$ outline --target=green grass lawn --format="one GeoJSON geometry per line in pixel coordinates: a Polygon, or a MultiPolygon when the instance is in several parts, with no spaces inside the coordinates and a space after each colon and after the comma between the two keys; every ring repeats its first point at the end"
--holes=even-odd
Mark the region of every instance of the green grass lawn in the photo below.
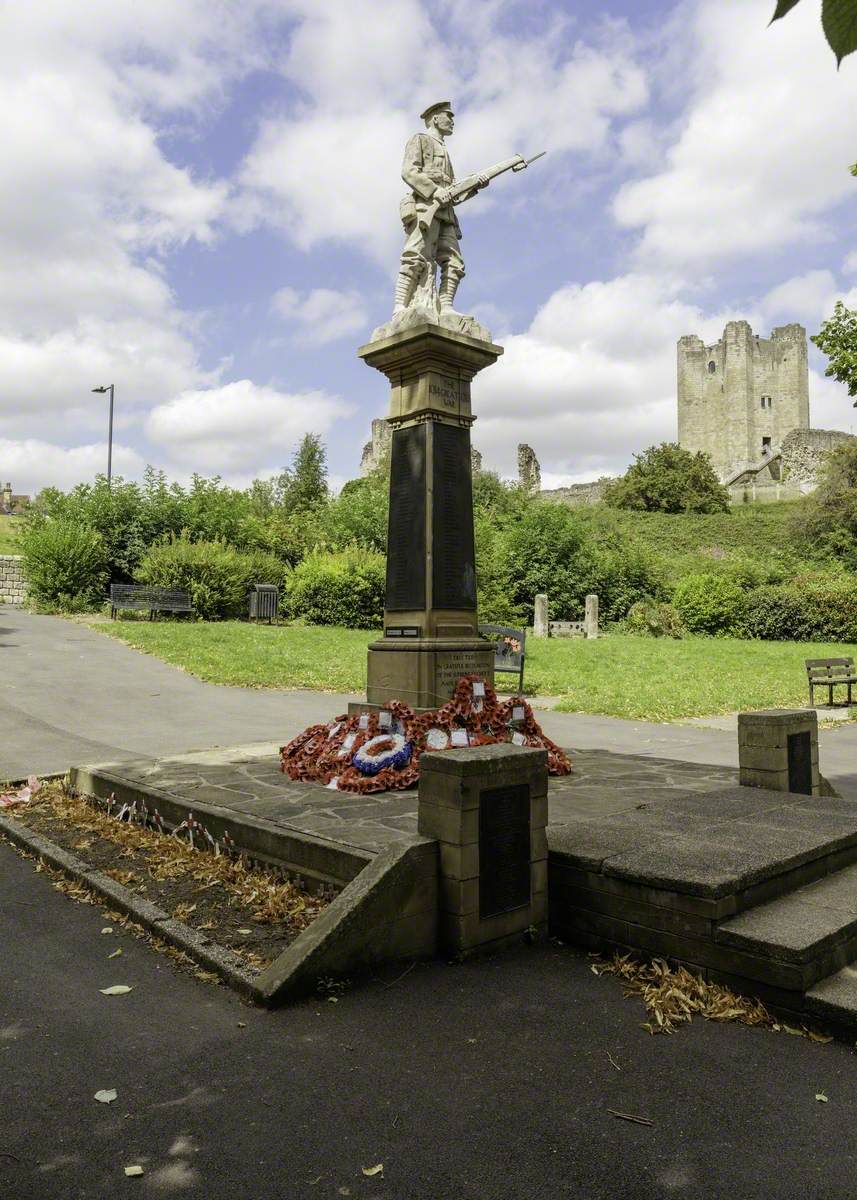
{"type": "Polygon", "coordinates": [[[17,532],[21,518],[0,515],[0,554],[20,554],[20,549],[17,542],[17,532]]]}
{"type": "MultiPolygon", "coordinates": [[[[692,638],[676,641],[613,635],[600,640],[530,640],[527,645],[526,692],[561,697],[559,709],[639,719],[668,720],[755,708],[803,706],[807,703],[804,657],[857,656],[857,646],[692,638]]],[[[256,626],[241,622],[206,623],[162,620],[154,622],[117,621],[96,628],[210,681],[241,686],[296,688],[362,692],[365,688],[366,646],[378,633],[324,627],[256,626]]],[[[511,691],[514,675],[499,676],[500,687],[511,691]]]]}

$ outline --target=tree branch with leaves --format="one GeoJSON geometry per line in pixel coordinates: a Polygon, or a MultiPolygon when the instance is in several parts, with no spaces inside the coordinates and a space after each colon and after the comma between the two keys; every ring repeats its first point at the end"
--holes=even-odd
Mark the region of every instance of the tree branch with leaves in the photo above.
{"type": "MultiPolygon", "coordinates": [[[[822,0],[822,26],[827,40],[837,59],[838,66],[847,55],[857,50],[857,0],[822,0]]],[[[777,0],[776,8],[771,23],[786,16],[801,0],[777,0]]]]}

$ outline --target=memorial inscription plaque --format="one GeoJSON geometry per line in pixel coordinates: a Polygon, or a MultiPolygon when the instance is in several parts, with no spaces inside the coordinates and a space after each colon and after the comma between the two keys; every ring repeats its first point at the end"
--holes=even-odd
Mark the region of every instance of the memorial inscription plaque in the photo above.
{"type": "Polygon", "coordinates": [[[386,593],[386,610],[391,611],[412,611],[424,608],[426,601],[425,551],[426,547],[425,502],[426,427],[422,424],[395,430],[392,440],[386,593]]]}
{"type": "Polygon", "coordinates": [[[531,897],[530,886],[530,790],[527,783],[482,791],[480,797],[479,822],[479,915],[483,919],[529,905],[531,897]]]}
{"type": "Polygon", "coordinates": [[[434,427],[433,468],[433,602],[437,609],[474,609],[476,605],[475,550],[474,541],[469,431],[462,427],[437,423],[434,427]]]}
{"type": "Polygon", "coordinates": [[[438,650],[435,679],[438,690],[447,696],[451,696],[456,684],[463,675],[475,675],[486,676],[486,659],[489,664],[493,661],[493,650],[490,644],[486,642],[484,650],[438,650]]]}
{"type": "Polygon", "coordinates": [[[787,735],[788,784],[790,792],[800,794],[812,795],[812,765],[811,756],[812,752],[811,737],[809,731],[805,731],[787,735]]]}

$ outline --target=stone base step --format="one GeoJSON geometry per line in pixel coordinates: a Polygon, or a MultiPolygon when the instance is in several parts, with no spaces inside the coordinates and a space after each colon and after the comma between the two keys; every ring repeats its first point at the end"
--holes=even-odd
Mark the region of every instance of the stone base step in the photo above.
{"type": "Polygon", "coordinates": [[[730,947],[757,960],[761,964],[791,964],[799,968],[798,976],[804,990],[857,958],[857,865],[852,865],[785,895],[746,911],[715,927],[714,940],[718,945],[730,947]]]}
{"type": "Polygon", "coordinates": [[[820,1022],[838,1030],[849,1031],[852,1036],[857,1029],[857,966],[848,965],[814,985],[805,995],[805,1012],[820,1022]]]}

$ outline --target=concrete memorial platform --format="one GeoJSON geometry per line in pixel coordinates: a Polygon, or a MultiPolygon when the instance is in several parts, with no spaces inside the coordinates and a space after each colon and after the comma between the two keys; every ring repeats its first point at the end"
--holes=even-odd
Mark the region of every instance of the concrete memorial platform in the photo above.
{"type": "MultiPolygon", "coordinates": [[[[601,751],[572,751],[574,774],[548,781],[547,876],[550,935],[597,950],[628,950],[675,960],[801,1019],[819,1019],[834,1027],[857,1028],[857,972],[848,965],[857,957],[857,801],[740,786],[736,770],[601,751]]],[[[219,838],[226,832],[251,856],[275,862],[308,879],[329,882],[341,889],[348,936],[329,918],[298,971],[303,982],[335,943],[338,965],[345,970],[351,953],[374,937],[375,956],[432,953],[439,945],[426,923],[430,876],[443,881],[433,837],[420,836],[417,791],[357,795],[291,781],[278,770],[275,744],[76,768],[71,783],[82,792],[142,803],[176,825],[191,811],[219,838]],[[384,915],[398,942],[378,935],[384,915]],[[354,914],[354,898],[373,915],[371,922],[354,914]],[[398,905],[407,897],[407,923],[398,905]]]]}

